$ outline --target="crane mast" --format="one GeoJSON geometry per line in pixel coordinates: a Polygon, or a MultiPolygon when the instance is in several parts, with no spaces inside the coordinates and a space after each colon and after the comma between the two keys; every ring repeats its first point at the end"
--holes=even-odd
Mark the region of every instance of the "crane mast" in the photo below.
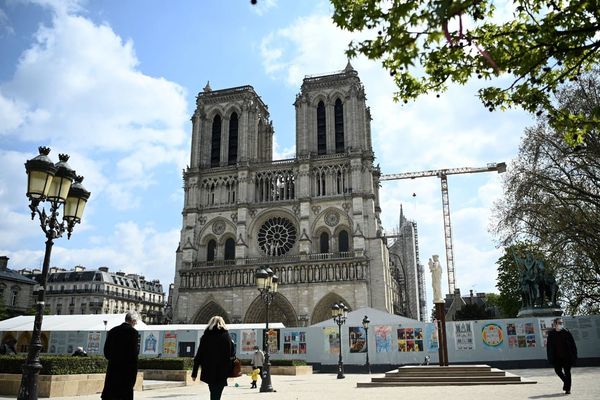
{"type": "Polygon", "coordinates": [[[506,164],[503,162],[500,163],[489,163],[484,167],[467,167],[442,169],[391,174],[384,174],[380,176],[380,181],[411,179],[435,176],[440,178],[441,183],[442,205],[443,212],[444,232],[447,267],[448,283],[449,294],[453,294],[456,286],[452,234],[447,175],[476,173],[497,171],[498,173],[502,173],[506,171],[506,164]]]}

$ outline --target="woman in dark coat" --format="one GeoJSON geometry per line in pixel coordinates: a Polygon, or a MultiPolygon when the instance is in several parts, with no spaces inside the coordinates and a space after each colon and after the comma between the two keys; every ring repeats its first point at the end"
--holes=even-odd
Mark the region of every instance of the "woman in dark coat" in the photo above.
{"type": "Polygon", "coordinates": [[[134,327],[138,319],[138,314],[135,312],[127,312],[124,323],[111,329],[108,333],[104,347],[104,354],[108,361],[107,369],[104,387],[101,398],[105,400],[133,400],[133,389],[136,381],[137,373],[138,351],[138,332],[134,327]]]}
{"type": "Polygon", "coordinates": [[[227,386],[227,380],[232,369],[232,361],[235,356],[235,348],[224,321],[222,317],[218,316],[213,316],[209,321],[206,330],[201,338],[197,353],[194,359],[194,363],[192,373],[192,380],[196,379],[199,367],[201,367],[200,379],[209,386],[211,400],[220,400],[224,387],[227,386]]]}
{"type": "Polygon", "coordinates": [[[570,332],[564,328],[564,323],[562,318],[555,318],[553,324],[555,329],[548,332],[547,341],[547,355],[549,363],[554,367],[556,373],[563,382],[563,389],[566,394],[570,394],[571,388],[571,367],[574,366],[577,359],[577,350],[575,342],[570,332]]]}

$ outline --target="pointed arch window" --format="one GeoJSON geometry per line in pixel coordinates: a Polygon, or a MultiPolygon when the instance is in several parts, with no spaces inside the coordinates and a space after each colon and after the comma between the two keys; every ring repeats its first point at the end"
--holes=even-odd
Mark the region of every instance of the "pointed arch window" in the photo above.
{"type": "Polygon", "coordinates": [[[229,126],[229,132],[228,155],[228,165],[235,165],[237,161],[238,145],[238,116],[236,112],[233,112],[230,117],[229,126]]]}
{"type": "Polygon", "coordinates": [[[343,153],[345,148],[344,141],[344,131],[343,110],[343,106],[342,101],[338,98],[336,101],[334,106],[335,144],[336,153],[343,153]]]}
{"type": "Polygon", "coordinates": [[[322,232],[324,233],[321,233],[319,242],[320,246],[320,253],[329,253],[329,236],[327,232],[322,232]]]}
{"type": "Polygon", "coordinates": [[[326,146],[326,115],[325,106],[323,101],[319,101],[317,108],[317,151],[318,155],[326,154],[327,151],[326,146]]]}
{"type": "Polygon", "coordinates": [[[221,129],[222,121],[220,116],[216,115],[213,120],[212,128],[211,147],[211,167],[215,167],[219,166],[220,162],[221,133],[221,129]]]}
{"type": "Polygon", "coordinates": [[[214,261],[215,257],[216,249],[216,241],[213,239],[212,239],[208,242],[207,249],[207,262],[214,261]]]}
{"type": "Polygon", "coordinates": [[[235,258],[235,240],[232,238],[230,238],[225,241],[224,258],[226,260],[234,260],[235,258]]]}
{"type": "Polygon", "coordinates": [[[345,230],[343,230],[339,232],[338,243],[339,248],[338,251],[341,252],[345,252],[349,251],[349,243],[348,232],[345,230]]]}

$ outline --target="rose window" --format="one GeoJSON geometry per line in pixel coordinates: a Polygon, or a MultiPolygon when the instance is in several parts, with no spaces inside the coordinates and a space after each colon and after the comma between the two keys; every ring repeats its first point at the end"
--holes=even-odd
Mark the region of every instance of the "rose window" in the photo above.
{"type": "Polygon", "coordinates": [[[282,217],[274,217],[267,220],[261,227],[258,233],[258,245],[264,253],[270,256],[278,256],[286,254],[293,246],[296,240],[296,229],[292,223],[287,219],[282,217]]]}

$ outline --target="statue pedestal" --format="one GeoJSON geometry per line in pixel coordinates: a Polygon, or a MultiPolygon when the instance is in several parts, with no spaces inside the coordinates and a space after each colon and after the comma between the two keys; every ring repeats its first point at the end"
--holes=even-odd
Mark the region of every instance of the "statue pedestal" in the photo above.
{"type": "Polygon", "coordinates": [[[559,308],[543,307],[539,307],[537,308],[530,308],[522,309],[517,313],[517,318],[544,317],[558,317],[563,314],[563,310],[559,308]]]}

